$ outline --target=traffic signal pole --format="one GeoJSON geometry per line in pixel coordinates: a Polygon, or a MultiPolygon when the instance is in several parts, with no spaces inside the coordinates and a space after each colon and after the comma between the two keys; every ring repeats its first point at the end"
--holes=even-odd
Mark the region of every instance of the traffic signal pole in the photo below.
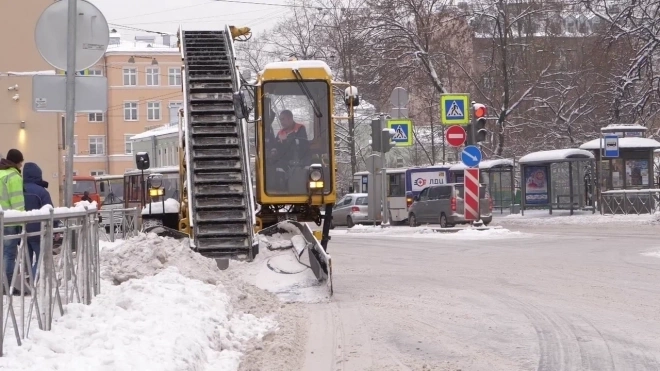
{"type": "Polygon", "coordinates": [[[476,131],[475,133],[476,119],[474,106],[475,102],[473,101],[472,100],[470,107],[470,111],[471,123],[469,124],[468,125],[466,145],[475,145],[476,143],[476,131]]]}
{"type": "Polygon", "coordinates": [[[380,115],[380,125],[381,129],[379,134],[380,142],[381,155],[383,159],[382,176],[381,175],[382,185],[381,191],[382,197],[382,210],[381,227],[389,226],[389,219],[388,196],[387,198],[388,190],[388,178],[386,172],[386,168],[385,153],[389,150],[388,143],[383,140],[384,139],[383,130],[385,130],[387,125],[386,124],[385,116],[382,112],[380,115]]]}

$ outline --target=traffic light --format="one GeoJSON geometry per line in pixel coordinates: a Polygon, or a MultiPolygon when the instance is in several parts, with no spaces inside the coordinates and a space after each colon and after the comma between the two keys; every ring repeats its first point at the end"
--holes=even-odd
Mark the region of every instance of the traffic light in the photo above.
{"type": "Polygon", "coordinates": [[[381,123],[380,119],[374,119],[371,123],[371,141],[372,151],[375,152],[381,152],[381,123]]]}
{"type": "Polygon", "coordinates": [[[477,143],[482,142],[486,140],[487,133],[486,126],[486,115],[487,111],[485,105],[477,103],[472,103],[473,111],[473,126],[474,141],[477,143]]]}
{"type": "Polygon", "coordinates": [[[394,129],[383,128],[381,134],[382,138],[381,143],[381,147],[382,153],[386,153],[390,151],[390,149],[396,146],[396,143],[392,141],[393,138],[395,134],[396,133],[394,129]]]}

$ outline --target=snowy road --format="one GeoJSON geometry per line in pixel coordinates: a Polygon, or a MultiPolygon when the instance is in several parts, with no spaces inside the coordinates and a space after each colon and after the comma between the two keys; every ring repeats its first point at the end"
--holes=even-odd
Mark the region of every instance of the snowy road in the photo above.
{"type": "Polygon", "coordinates": [[[472,370],[548,370],[659,370],[660,363],[660,258],[641,254],[660,250],[660,226],[592,225],[506,226],[527,235],[508,238],[470,240],[432,235],[414,237],[335,232],[329,251],[333,256],[335,294],[331,303],[305,305],[311,316],[304,370],[472,370]]]}

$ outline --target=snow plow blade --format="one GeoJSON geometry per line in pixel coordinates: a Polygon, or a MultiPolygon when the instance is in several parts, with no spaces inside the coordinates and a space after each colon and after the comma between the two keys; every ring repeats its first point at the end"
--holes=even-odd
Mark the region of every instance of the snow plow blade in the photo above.
{"type": "Polygon", "coordinates": [[[323,248],[308,225],[298,222],[289,220],[284,221],[260,231],[258,233],[267,236],[271,236],[277,233],[289,233],[297,236],[301,236],[305,244],[293,242],[293,250],[299,262],[310,267],[319,282],[326,282],[330,290],[330,295],[333,295],[332,278],[332,270],[331,257],[323,248]],[[306,260],[310,261],[307,264],[306,260]]]}
{"type": "Polygon", "coordinates": [[[174,229],[160,225],[157,225],[148,227],[143,230],[144,233],[154,233],[161,237],[168,237],[179,240],[186,238],[189,238],[189,235],[174,229]]]}

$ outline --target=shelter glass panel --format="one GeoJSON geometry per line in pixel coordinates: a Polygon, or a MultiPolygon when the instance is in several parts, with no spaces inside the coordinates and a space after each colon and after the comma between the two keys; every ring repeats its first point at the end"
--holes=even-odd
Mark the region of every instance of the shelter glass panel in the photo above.
{"type": "Polygon", "coordinates": [[[625,170],[624,163],[623,159],[611,159],[612,165],[611,169],[612,179],[612,189],[624,189],[624,180],[625,170]]]}
{"type": "Polygon", "coordinates": [[[609,180],[610,170],[610,161],[608,160],[602,160],[601,163],[600,175],[599,176],[600,188],[602,191],[606,191],[610,189],[611,185],[609,180]]]}
{"type": "Polygon", "coordinates": [[[649,176],[649,160],[626,160],[626,183],[629,188],[640,188],[648,186],[649,176]]]}

